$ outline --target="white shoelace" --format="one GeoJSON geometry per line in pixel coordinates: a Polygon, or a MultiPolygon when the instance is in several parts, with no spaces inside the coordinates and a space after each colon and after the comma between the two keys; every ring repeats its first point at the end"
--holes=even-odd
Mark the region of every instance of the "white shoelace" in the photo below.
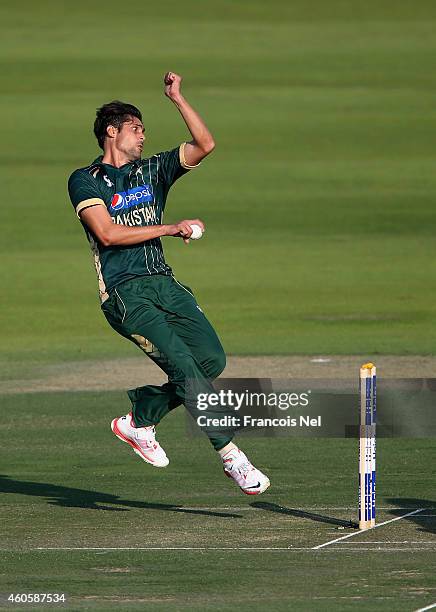
{"type": "Polygon", "coordinates": [[[233,469],[237,470],[242,476],[246,476],[253,468],[252,464],[246,459],[245,459],[240,462],[240,463],[233,466],[233,469]]]}
{"type": "Polygon", "coordinates": [[[158,445],[155,438],[156,432],[155,427],[153,426],[149,428],[151,429],[143,428],[145,429],[147,433],[147,437],[138,437],[137,439],[140,444],[145,446],[149,448],[153,448],[156,449],[158,445]]]}

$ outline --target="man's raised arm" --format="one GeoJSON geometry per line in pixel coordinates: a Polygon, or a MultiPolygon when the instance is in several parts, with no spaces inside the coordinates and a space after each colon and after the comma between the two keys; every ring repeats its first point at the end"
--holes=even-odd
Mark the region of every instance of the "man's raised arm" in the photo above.
{"type": "Polygon", "coordinates": [[[188,166],[195,166],[215,148],[215,143],[210,132],[201,118],[182,95],[180,90],[181,86],[182,77],[172,72],[168,72],[164,77],[165,89],[165,95],[175,104],[183,118],[192,136],[192,140],[185,145],[184,152],[185,161],[188,166]]]}

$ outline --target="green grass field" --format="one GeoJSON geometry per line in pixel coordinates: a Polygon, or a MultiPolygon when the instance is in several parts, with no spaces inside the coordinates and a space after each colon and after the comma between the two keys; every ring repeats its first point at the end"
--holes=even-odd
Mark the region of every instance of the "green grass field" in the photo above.
{"type": "Polygon", "coordinates": [[[186,425],[180,408],[160,425],[160,439],[172,459],[167,469],[156,469],[141,462],[128,446],[118,441],[109,430],[110,419],[120,412],[123,394],[114,393],[53,393],[2,397],[6,413],[0,426],[2,436],[0,489],[2,497],[1,523],[8,526],[2,534],[2,574],[0,592],[66,592],[69,609],[170,610],[264,610],[268,605],[274,610],[414,610],[431,602],[436,588],[436,499],[427,497],[434,488],[434,445],[432,440],[378,440],[378,522],[389,520],[418,508],[428,508],[421,513],[363,534],[342,525],[356,520],[356,440],[245,439],[244,447],[272,477],[271,490],[259,498],[244,496],[224,475],[207,439],[185,440],[186,425]],[[354,537],[318,550],[312,548],[349,533],[354,537]]]}
{"type": "MultiPolygon", "coordinates": [[[[174,187],[167,203],[167,222],[200,215],[208,225],[204,240],[186,247],[176,239],[164,239],[166,255],[178,278],[195,288],[198,300],[217,329],[229,354],[433,355],[436,351],[435,217],[436,49],[436,4],[430,0],[374,0],[216,1],[92,3],[81,0],[3,0],[0,4],[0,85],[2,197],[0,349],[0,378],[17,382],[37,376],[39,365],[134,356],[133,347],[114,334],[98,310],[97,284],[86,239],[67,198],[66,183],[71,171],[92,161],[99,153],[91,131],[96,107],[117,97],[141,107],[147,132],[146,155],[176,146],[188,137],[181,118],[162,92],[162,75],[169,69],[184,75],[184,93],[209,124],[218,145],[212,157],[174,187]]],[[[166,471],[148,467],[112,436],[108,423],[127,406],[122,392],[39,393],[1,395],[1,592],[66,592],[68,610],[331,610],[412,611],[436,602],[434,440],[380,440],[378,446],[378,522],[384,522],[421,508],[420,513],[314,551],[314,547],[355,531],[345,526],[357,513],[357,448],[354,440],[246,439],[243,448],[271,476],[272,488],[258,500],[245,497],[226,479],[206,439],[186,439],[182,408],[164,420],[158,433],[172,460],[166,471]]]]}
{"type": "Polygon", "coordinates": [[[66,195],[66,180],[72,169],[88,164],[98,152],[91,129],[96,106],[118,96],[143,108],[150,154],[176,145],[187,137],[181,118],[162,92],[161,77],[168,68],[183,74],[186,95],[204,116],[216,137],[217,149],[200,170],[178,182],[168,200],[167,221],[201,214],[209,228],[204,241],[185,247],[179,240],[165,239],[166,253],[178,277],[192,286],[221,335],[227,351],[238,354],[349,353],[434,354],[435,348],[434,230],[436,82],[432,61],[436,48],[434,33],[436,8],[430,0],[414,3],[382,1],[358,2],[265,2],[235,3],[222,0],[208,5],[195,0],[162,6],[136,2],[120,13],[118,3],[107,1],[104,9],[93,3],[42,0],[16,3],[5,0],[0,6],[2,74],[0,108],[3,117],[1,158],[3,180],[2,285],[7,288],[0,322],[6,362],[37,354],[41,360],[99,357],[113,351],[126,354],[132,349],[113,335],[98,311],[95,279],[86,240],[66,195]]]}

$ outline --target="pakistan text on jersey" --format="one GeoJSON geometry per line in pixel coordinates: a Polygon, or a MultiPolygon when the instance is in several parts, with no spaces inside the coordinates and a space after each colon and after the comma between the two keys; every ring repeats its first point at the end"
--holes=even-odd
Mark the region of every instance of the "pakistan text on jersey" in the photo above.
{"type": "Polygon", "coordinates": [[[154,205],[150,206],[139,208],[123,214],[112,216],[113,223],[118,224],[130,226],[157,225],[158,222],[154,205]]]}

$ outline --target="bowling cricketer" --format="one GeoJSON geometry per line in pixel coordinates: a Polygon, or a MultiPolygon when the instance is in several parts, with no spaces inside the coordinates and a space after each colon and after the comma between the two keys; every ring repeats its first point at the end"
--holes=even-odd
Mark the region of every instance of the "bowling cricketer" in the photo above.
{"type": "MultiPolygon", "coordinates": [[[[90,244],[98,278],[101,308],[109,324],[121,335],[135,344],[166,373],[169,381],[160,386],[147,385],[128,391],[131,402],[131,412],[113,420],[111,426],[113,433],[132,448],[144,461],[156,467],[166,467],[170,461],[156,438],[156,427],[165,415],[183,403],[193,415],[196,408],[186,395],[187,381],[193,381],[200,391],[213,393],[212,382],[225,368],[225,354],[216,333],[199,306],[191,290],[176,279],[171,268],[165,261],[161,237],[172,236],[188,242],[196,224],[204,231],[204,223],[199,219],[189,219],[170,224],[162,223],[168,191],[175,181],[200,163],[215,147],[212,135],[200,117],[181,94],[181,76],[169,71],[164,78],[164,92],[179,111],[192,137],[172,150],[143,158],[144,128],[141,112],[133,105],[118,101],[107,103],[97,110],[93,131],[103,153],[88,166],[75,170],[70,177],[68,185],[70,198],[90,244]]],[[[269,479],[254,467],[228,434],[206,431],[213,446],[220,456],[225,474],[234,480],[245,494],[260,494],[269,487],[269,479]]]]}

